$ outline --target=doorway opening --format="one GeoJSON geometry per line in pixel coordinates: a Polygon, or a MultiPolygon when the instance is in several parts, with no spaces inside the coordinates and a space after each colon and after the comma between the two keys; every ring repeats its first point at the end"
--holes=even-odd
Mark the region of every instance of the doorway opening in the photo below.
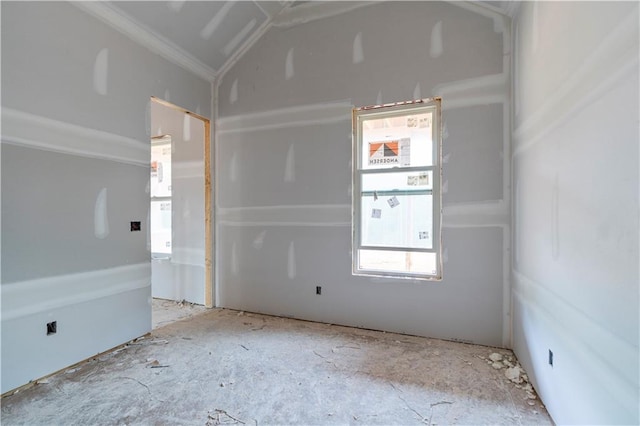
{"type": "Polygon", "coordinates": [[[150,197],[149,216],[149,237],[148,244],[151,255],[153,311],[154,329],[159,322],[171,322],[166,319],[190,316],[193,306],[213,307],[212,238],[212,217],[210,123],[208,119],[162,100],[151,97],[151,144],[149,192],[150,197]],[[189,312],[182,312],[186,306],[189,312]]]}

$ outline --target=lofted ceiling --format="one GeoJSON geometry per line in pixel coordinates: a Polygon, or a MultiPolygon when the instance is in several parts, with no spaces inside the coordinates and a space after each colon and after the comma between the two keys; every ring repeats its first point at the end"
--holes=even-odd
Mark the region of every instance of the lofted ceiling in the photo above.
{"type": "MultiPolygon", "coordinates": [[[[192,71],[206,80],[213,81],[230,67],[248,46],[261,37],[269,26],[286,27],[313,20],[342,13],[371,4],[376,1],[302,1],[280,0],[226,1],[178,1],[116,1],[72,2],[76,6],[95,16],[141,44],[170,60],[192,71]]],[[[511,0],[502,1],[482,1],[468,2],[502,14],[508,14],[511,0]]]]}

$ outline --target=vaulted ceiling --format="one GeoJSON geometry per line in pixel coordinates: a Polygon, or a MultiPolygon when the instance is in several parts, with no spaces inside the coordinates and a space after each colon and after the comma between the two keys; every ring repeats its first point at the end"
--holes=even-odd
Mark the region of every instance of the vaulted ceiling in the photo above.
{"type": "MultiPolygon", "coordinates": [[[[71,3],[97,17],[135,40],[206,79],[212,81],[234,63],[248,45],[260,37],[270,25],[286,27],[316,19],[341,13],[374,3],[374,1],[295,1],[287,0],[221,1],[179,1],[119,1],[73,2],[71,3]]],[[[484,1],[475,3],[503,14],[507,13],[510,1],[484,1]]]]}

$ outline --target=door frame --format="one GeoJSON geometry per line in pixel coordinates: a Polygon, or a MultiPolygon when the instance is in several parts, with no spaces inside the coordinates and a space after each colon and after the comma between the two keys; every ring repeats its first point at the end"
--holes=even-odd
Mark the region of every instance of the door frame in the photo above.
{"type": "Polygon", "coordinates": [[[213,254],[213,250],[212,219],[213,221],[211,174],[211,166],[212,162],[211,153],[211,138],[210,119],[166,101],[151,95],[151,101],[181,112],[204,122],[204,186],[205,224],[205,280],[204,284],[205,298],[205,307],[210,308],[214,307],[213,254]]]}

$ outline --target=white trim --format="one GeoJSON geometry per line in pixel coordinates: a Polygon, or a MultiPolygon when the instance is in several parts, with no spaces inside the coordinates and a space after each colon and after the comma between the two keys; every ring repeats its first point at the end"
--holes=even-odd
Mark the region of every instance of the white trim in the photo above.
{"type": "Polygon", "coordinates": [[[218,120],[217,135],[235,133],[240,133],[282,128],[300,127],[315,124],[333,123],[343,121],[351,121],[351,113],[353,106],[349,101],[314,104],[303,106],[270,110],[264,112],[233,116],[222,118],[218,120]]]}
{"type": "Polygon", "coordinates": [[[2,143],[6,143],[85,157],[103,159],[148,167],[150,159],[150,145],[131,138],[60,121],[8,108],[2,107],[2,143]]]}
{"type": "Polygon", "coordinates": [[[210,82],[214,81],[217,73],[214,69],[199,60],[179,46],[148,28],[118,8],[104,1],[72,1],[71,4],[100,20],[131,39],[133,41],[179,66],[210,82]]]}
{"type": "Polygon", "coordinates": [[[6,284],[2,284],[0,291],[2,302],[1,318],[3,322],[56,309],[118,294],[133,291],[151,286],[151,268],[150,263],[136,264],[86,272],[77,273],[43,278],[6,284]]]}
{"type": "Polygon", "coordinates": [[[568,78],[557,87],[538,109],[529,115],[513,132],[514,147],[513,152],[514,157],[532,146],[550,132],[566,121],[570,117],[592,103],[624,76],[633,71],[638,64],[637,13],[630,15],[610,33],[601,42],[574,72],[570,73],[568,78]]]}

